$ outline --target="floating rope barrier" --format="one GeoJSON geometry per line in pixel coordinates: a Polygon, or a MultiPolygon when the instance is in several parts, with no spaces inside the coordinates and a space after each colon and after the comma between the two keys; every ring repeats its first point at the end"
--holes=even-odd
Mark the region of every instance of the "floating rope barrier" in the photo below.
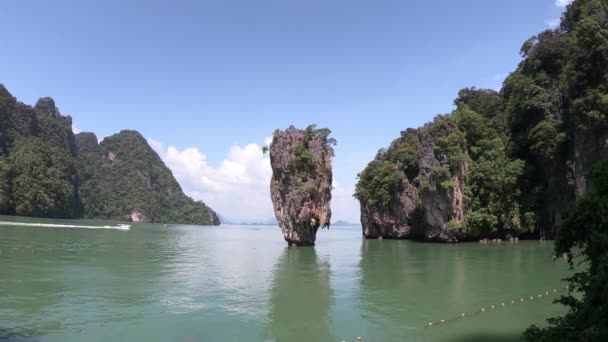
{"type": "Polygon", "coordinates": [[[478,310],[471,312],[464,312],[457,316],[451,318],[428,322],[425,326],[425,328],[429,328],[442,326],[449,323],[464,319],[468,317],[476,316],[485,313],[501,308],[507,307],[506,303],[510,303],[510,305],[514,305],[517,303],[531,302],[538,298],[541,299],[552,295],[556,295],[560,292],[569,291],[569,285],[559,291],[555,289],[545,291],[535,296],[533,295],[528,298],[523,297],[518,299],[514,299],[509,301],[502,302],[498,305],[491,305],[487,307],[483,307],[478,310]]]}

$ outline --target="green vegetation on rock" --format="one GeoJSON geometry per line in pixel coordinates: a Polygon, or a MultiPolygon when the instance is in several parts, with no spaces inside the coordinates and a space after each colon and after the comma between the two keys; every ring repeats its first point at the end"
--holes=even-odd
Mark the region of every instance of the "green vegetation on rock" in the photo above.
{"type": "Polygon", "coordinates": [[[392,162],[384,160],[373,160],[359,176],[359,181],[356,189],[355,196],[361,201],[371,205],[388,205],[397,189],[404,177],[403,173],[399,172],[396,164],[392,162]]]}

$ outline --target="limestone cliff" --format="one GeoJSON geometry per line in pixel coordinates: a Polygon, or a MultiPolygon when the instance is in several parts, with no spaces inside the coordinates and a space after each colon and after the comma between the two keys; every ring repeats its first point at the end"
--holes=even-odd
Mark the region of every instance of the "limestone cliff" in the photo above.
{"type": "Polygon", "coordinates": [[[331,199],[332,177],[331,159],[333,155],[333,149],[331,145],[335,144],[335,140],[329,137],[330,131],[326,129],[316,129],[313,125],[302,131],[292,126],[283,131],[276,131],[269,149],[273,173],[270,186],[271,196],[276,217],[285,239],[289,245],[307,246],[315,244],[317,230],[321,227],[329,228],[331,216],[330,203],[331,199]]]}
{"type": "MultiPolygon", "coordinates": [[[[402,137],[393,144],[393,150],[381,151],[377,158],[381,159],[394,152],[400,142],[409,140],[413,155],[404,172],[395,165],[395,169],[390,170],[398,180],[389,191],[390,197],[387,202],[369,201],[360,196],[361,204],[361,220],[363,228],[363,234],[366,238],[419,239],[447,242],[457,241],[464,236],[456,231],[447,230],[448,223],[462,223],[464,219],[464,202],[465,182],[468,172],[466,162],[461,162],[450,172],[451,164],[446,154],[437,151],[437,140],[450,135],[450,130],[438,130],[434,122],[416,130],[410,129],[402,133],[402,137]],[[409,179],[406,172],[414,166],[414,173],[410,172],[409,179]]],[[[367,169],[367,172],[375,173],[383,170],[367,169]]],[[[377,175],[370,174],[362,176],[373,177],[377,175]]]]}

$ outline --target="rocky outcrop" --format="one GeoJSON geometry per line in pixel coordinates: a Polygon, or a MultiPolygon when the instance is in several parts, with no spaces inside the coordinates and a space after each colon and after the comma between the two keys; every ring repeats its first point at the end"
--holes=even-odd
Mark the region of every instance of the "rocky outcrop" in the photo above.
{"type": "Polygon", "coordinates": [[[131,212],[130,217],[131,217],[131,221],[135,223],[146,223],[150,222],[150,219],[143,213],[137,209],[133,209],[131,212]]]}
{"type": "Polygon", "coordinates": [[[411,179],[404,177],[395,189],[391,199],[387,204],[375,204],[361,201],[361,219],[364,238],[415,239],[443,242],[455,242],[465,237],[457,231],[448,229],[448,223],[462,223],[464,219],[464,201],[465,181],[468,170],[465,162],[457,166],[453,172],[448,172],[451,166],[447,156],[436,151],[437,139],[449,135],[449,131],[437,133],[434,123],[430,123],[419,129],[402,132],[402,137],[415,135],[418,142],[416,154],[417,176],[411,179]],[[443,179],[447,173],[447,179],[443,179]]]}
{"type": "Polygon", "coordinates": [[[423,233],[419,236],[427,240],[440,241],[457,241],[455,234],[446,230],[449,221],[460,223],[464,220],[464,191],[467,168],[464,162],[457,165],[447,178],[442,174],[437,170],[447,170],[451,169],[450,162],[445,154],[436,152],[437,139],[447,136],[450,132],[443,132],[438,137],[431,134],[434,124],[431,123],[420,129],[419,133],[421,142],[418,154],[420,172],[418,177],[421,181],[420,201],[424,214],[424,220],[418,224],[425,225],[418,230],[423,233]]]}
{"type": "Polygon", "coordinates": [[[411,237],[415,232],[411,231],[416,227],[416,220],[420,218],[421,209],[418,205],[419,199],[419,191],[415,186],[404,178],[402,185],[402,191],[396,192],[391,200],[389,205],[371,205],[362,203],[361,208],[361,221],[363,229],[363,235],[367,238],[378,238],[403,239],[411,237]]]}
{"type": "Polygon", "coordinates": [[[59,110],[56,106],[54,100],[50,97],[43,97],[38,100],[34,107],[35,110],[41,114],[46,115],[47,115],[53,118],[57,118],[61,117],[61,114],[59,110]]]}
{"type": "Polygon", "coordinates": [[[270,185],[271,197],[276,217],[285,239],[289,245],[306,246],[315,244],[317,230],[321,227],[329,228],[331,215],[330,203],[331,199],[332,176],[331,161],[333,150],[331,146],[335,141],[328,137],[330,131],[326,129],[315,129],[313,125],[304,130],[297,129],[292,126],[284,131],[276,131],[269,149],[273,174],[270,185]]]}

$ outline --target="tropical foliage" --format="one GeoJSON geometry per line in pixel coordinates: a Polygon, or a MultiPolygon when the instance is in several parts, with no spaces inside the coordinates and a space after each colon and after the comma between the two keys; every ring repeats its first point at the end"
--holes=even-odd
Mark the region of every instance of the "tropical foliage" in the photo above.
{"type": "Polygon", "coordinates": [[[78,214],[77,174],[75,165],[74,144],[74,137],[71,131],[71,117],[53,118],[43,112],[39,102],[34,108],[20,103],[0,84],[0,213],[30,216],[59,217],[73,217],[78,214]]]}

